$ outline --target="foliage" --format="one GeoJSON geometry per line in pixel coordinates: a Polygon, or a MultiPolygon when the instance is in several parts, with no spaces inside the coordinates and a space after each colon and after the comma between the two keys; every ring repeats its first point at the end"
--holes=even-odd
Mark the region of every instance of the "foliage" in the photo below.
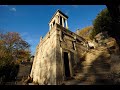
{"type": "Polygon", "coordinates": [[[0,35],[0,47],[5,49],[1,52],[5,52],[5,51],[9,54],[11,54],[14,59],[14,60],[21,59],[19,58],[23,59],[25,57],[26,59],[26,56],[30,56],[30,52],[29,49],[30,45],[25,41],[21,38],[19,34],[15,32],[8,32],[4,34],[2,32],[0,35]],[[22,58],[20,57],[24,57],[22,58]]]}
{"type": "Polygon", "coordinates": [[[92,38],[99,33],[103,31],[107,31],[111,32],[112,30],[112,25],[113,21],[112,23],[112,17],[110,15],[109,10],[108,12],[107,8],[106,8],[102,10],[97,16],[93,22],[93,28],[94,28],[91,34],[91,38],[92,38]]]}
{"type": "Polygon", "coordinates": [[[0,33],[0,79],[4,77],[4,80],[1,81],[6,81],[11,79],[9,78],[15,78],[15,75],[17,75],[19,65],[18,60],[28,60],[30,57],[30,51],[29,49],[30,45],[20,37],[19,33],[15,32],[9,32],[5,33],[0,33]]]}

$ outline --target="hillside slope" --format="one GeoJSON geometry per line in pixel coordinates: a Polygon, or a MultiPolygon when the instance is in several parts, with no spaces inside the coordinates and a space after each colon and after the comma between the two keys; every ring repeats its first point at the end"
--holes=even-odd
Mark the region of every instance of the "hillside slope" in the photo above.
{"type": "Polygon", "coordinates": [[[90,34],[93,28],[93,26],[88,26],[80,30],[77,30],[76,33],[77,34],[82,37],[86,39],[86,40],[90,40],[90,34]]]}
{"type": "Polygon", "coordinates": [[[86,53],[84,57],[84,61],[83,59],[80,64],[81,68],[79,68],[79,74],[78,72],[74,78],[77,80],[80,80],[83,84],[83,82],[89,84],[119,84],[120,82],[120,77],[119,79],[120,73],[120,55],[119,48],[117,44],[115,39],[111,37],[106,37],[108,38],[101,39],[100,42],[96,43],[98,44],[96,48],[92,49],[91,49],[87,52],[86,53]]]}

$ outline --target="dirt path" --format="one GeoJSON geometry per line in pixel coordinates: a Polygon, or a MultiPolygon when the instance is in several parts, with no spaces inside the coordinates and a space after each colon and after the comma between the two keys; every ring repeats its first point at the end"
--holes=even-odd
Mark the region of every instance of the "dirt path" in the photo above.
{"type": "Polygon", "coordinates": [[[72,79],[70,80],[64,81],[64,85],[91,85],[87,82],[82,82],[79,80],[72,79]]]}

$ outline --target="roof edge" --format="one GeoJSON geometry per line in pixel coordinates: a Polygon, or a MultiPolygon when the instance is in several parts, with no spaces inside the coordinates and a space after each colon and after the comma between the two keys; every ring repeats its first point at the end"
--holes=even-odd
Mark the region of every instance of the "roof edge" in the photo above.
{"type": "Polygon", "coordinates": [[[48,24],[50,23],[53,18],[56,14],[58,11],[60,13],[68,19],[68,16],[63,13],[63,12],[58,9],[57,10],[54,14],[50,20],[48,24]]]}

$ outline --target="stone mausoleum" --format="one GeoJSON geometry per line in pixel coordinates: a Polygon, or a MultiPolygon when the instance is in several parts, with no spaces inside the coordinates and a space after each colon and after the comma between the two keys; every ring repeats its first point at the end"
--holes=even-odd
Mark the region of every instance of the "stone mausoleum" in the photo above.
{"type": "Polygon", "coordinates": [[[49,30],[45,37],[43,39],[41,36],[40,41],[40,42],[36,48],[36,51],[32,67],[31,71],[30,76],[33,80],[33,82],[38,84],[41,85],[59,85],[63,83],[63,81],[70,77],[73,77],[75,72],[75,68],[78,63],[79,63],[80,59],[82,56],[87,50],[87,44],[85,40],[86,39],[84,39],[76,34],[77,33],[72,32],[69,30],[67,20],[68,20],[68,16],[64,14],[64,13],[59,10],[57,10],[53,16],[49,23],[49,30]]]}

